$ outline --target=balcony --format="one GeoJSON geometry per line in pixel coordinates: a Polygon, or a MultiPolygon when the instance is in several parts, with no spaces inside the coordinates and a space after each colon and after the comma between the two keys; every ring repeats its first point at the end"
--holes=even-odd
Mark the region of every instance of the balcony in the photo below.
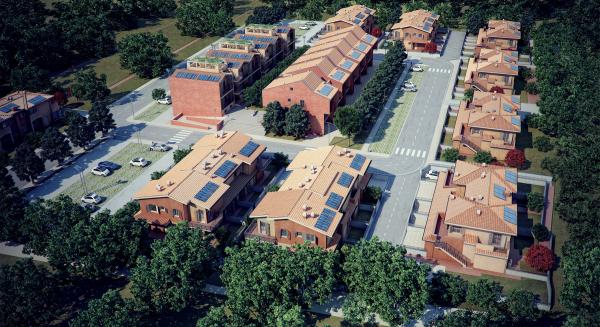
{"type": "Polygon", "coordinates": [[[196,221],[189,221],[189,226],[193,228],[198,228],[202,230],[207,232],[211,232],[218,228],[221,223],[223,219],[223,215],[220,215],[219,217],[207,223],[200,222],[196,221]]]}
{"type": "Polygon", "coordinates": [[[508,258],[509,253],[508,249],[503,249],[494,247],[493,245],[489,245],[478,243],[475,248],[475,254],[478,255],[482,255],[506,259],[508,258]]]}
{"type": "Polygon", "coordinates": [[[256,220],[254,220],[248,227],[244,233],[244,237],[247,239],[254,239],[260,241],[276,244],[277,242],[276,237],[268,235],[260,234],[260,233],[257,226],[256,220]]]}

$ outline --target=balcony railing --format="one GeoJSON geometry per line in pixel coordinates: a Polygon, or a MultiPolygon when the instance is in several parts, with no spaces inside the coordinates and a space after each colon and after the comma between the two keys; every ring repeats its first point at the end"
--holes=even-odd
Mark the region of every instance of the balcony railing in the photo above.
{"type": "Polygon", "coordinates": [[[248,227],[244,233],[245,238],[248,239],[255,239],[261,241],[275,244],[277,242],[276,237],[268,235],[260,234],[257,227],[256,220],[254,220],[248,227]]]}
{"type": "Polygon", "coordinates": [[[199,228],[204,231],[211,232],[215,230],[221,223],[223,219],[223,217],[221,214],[218,218],[206,223],[195,221],[189,221],[189,226],[193,228],[199,228]]]}
{"type": "Polygon", "coordinates": [[[435,247],[439,248],[458,261],[466,268],[469,264],[469,259],[456,249],[449,244],[443,241],[437,240],[435,243],[435,247]]]}

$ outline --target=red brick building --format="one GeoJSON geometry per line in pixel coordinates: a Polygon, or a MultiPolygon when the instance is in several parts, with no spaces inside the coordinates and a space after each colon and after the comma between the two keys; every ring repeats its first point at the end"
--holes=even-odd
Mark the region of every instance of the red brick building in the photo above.
{"type": "Polygon", "coordinates": [[[364,30],[367,33],[371,33],[374,26],[374,18],[375,10],[369,8],[363,5],[354,5],[339,9],[336,14],[336,15],[330,18],[325,21],[325,31],[330,32],[346,28],[348,27],[357,26],[364,30]]]}

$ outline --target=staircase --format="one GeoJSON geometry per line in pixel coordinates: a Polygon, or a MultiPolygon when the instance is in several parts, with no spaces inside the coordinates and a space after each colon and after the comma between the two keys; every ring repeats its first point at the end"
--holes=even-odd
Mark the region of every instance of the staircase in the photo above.
{"type": "Polygon", "coordinates": [[[461,138],[461,143],[463,144],[472,150],[476,153],[482,150],[481,149],[481,148],[472,142],[467,138],[463,136],[461,138]]]}
{"type": "Polygon", "coordinates": [[[464,267],[470,266],[470,260],[461,253],[458,250],[447,243],[439,240],[435,242],[435,247],[440,249],[441,250],[460,263],[464,267]]]}

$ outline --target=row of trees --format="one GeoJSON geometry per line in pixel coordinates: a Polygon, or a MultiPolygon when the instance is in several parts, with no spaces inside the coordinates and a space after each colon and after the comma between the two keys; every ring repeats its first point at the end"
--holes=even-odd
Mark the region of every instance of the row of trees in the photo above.
{"type": "Polygon", "coordinates": [[[301,106],[297,104],[292,105],[290,108],[283,108],[277,100],[268,104],[261,123],[264,128],[266,133],[271,133],[277,135],[287,135],[292,136],[297,139],[303,138],[310,129],[310,124],[307,111],[301,106]]]}

